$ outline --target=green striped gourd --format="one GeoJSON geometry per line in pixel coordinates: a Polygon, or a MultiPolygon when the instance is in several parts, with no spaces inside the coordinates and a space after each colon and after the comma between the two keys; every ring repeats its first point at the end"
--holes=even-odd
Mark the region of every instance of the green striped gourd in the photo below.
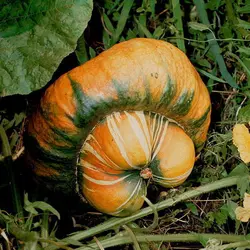
{"type": "Polygon", "coordinates": [[[147,181],[150,180],[165,187],[174,187],[183,183],[191,172],[195,161],[195,152],[200,151],[205,142],[210,119],[211,104],[208,92],[199,75],[183,52],[169,43],[158,40],[142,38],[138,38],[117,44],[95,58],[63,75],[47,89],[41,100],[39,108],[32,116],[28,125],[27,150],[27,160],[38,180],[50,187],[66,192],[74,190],[84,197],[97,209],[105,213],[117,216],[126,216],[138,210],[143,204],[147,181]]]}

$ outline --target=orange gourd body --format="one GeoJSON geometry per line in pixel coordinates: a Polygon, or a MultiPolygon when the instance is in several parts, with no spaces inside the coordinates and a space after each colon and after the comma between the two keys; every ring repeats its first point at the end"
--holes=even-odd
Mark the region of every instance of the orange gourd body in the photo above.
{"type": "Polygon", "coordinates": [[[28,126],[27,151],[27,159],[37,177],[51,187],[60,189],[66,192],[75,190],[100,211],[117,216],[126,216],[139,209],[143,203],[143,198],[146,194],[146,179],[150,178],[160,185],[167,187],[177,186],[184,182],[192,170],[195,159],[195,152],[201,149],[205,141],[210,119],[211,104],[208,92],[200,77],[186,56],[174,46],[166,42],[152,39],[137,38],[116,45],[83,65],[76,68],[63,75],[47,89],[36,112],[32,116],[28,126]]]}

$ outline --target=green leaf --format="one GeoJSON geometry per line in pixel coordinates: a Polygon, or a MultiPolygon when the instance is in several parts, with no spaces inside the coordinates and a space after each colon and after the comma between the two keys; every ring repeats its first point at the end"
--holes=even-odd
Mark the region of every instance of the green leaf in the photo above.
{"type": "Polygon", "coordinates": [[[238,204],[230,200],[227,202],[227,207],[228,213],[231,219],[235,220],[236,218],[235,211],[238,206],[238,204]]]}
{"type": "Polygon", "coordinates": [[[245,29],[250,29],[250,22],[245,21],[240,19],[238,19],[239,23],[235,26],[241,27],[245,29]]]}
{"type": "Polygon", "coordinates": [[[80,65],[83,64],[89,60],[89,59],[88,55],[85,41],[84,36],[84,34],[82,34],[80,38],[79,38],[77,42],[77,46],[75,52],[77,58],[80,65]]]}
{"type": "Polygon", "coordinates": [[[156,0],[149,0],[150,7],[152,15],[151,13],[151,17],[155,18],[155,8],[156,0]]]}
{"type": "Polygon", "coordinates": [[[247,165],[243,164],[245,163],[241,163],[235,167],[229,174],[229,177],[234,176],[244,176],[242,177],[249,175],[249,171],[247,165]]]}
{"type": "Polygon", "coordinates": [[[48,211],[57,216],[59,220],[60,219],[60,215],[58,211],[50,205],[48,203],[41,201],[30,202],[28,199],[28,195],[27,192],[24,196],[24,209],[32,214],[37,215],[38,213],[39,212],[35,209],[39,209],[43,211],[48,211]]]}
{"type": "Polygon", "coordinates": [[[246,14],[250,13],[250,3],[247,3],[247,4],[241,7],[238,7],[237,5],[237,12],[242,14],[246,14]]]}
{"type": "Polygon", "coordinates": [[[221,0],[211,0],[207,2],[206,7],[208,9],[213,10],[217,10],[219,7],[221,3],[221,0]]]}
{"type": "Polygon", "coordinates": [[[224,80],[213,75],[204,70],[197,68],[196,67],[197,71],[211,79],[218,82],[225,83],[225,81],[224,80]]]}
{"type": "Polygon", "coordinates": [[[24,209],[28,212],[34,215],[37,215],[38,213],[36,209],[32,206],[32,201],[31,203],[28,199],[28,195],[29,194],[25,193],[24,198],[24,209]]]}
{"type": "Polygon", "coordinates": [[[134,19],[138,26],[139,31],[143,32],[146,37],[149,38],[153,38],[153,36],[148,29],[139,22],[136,18],[135,16],[134,19]]]}
{"type": "Polygon", "coordinates": [[[39,209],[43,211],[48,211],[55,215],[55,217],[56,215],[58,219],[60,219],[60,215],[58,211],[50,205],[48,203],[41,201],[35,201],[37,202],[33,202],[32,205],[35,208],[39,209]]]}
{"type": "Polygon", "coordinates": [[[247,105],[241,108],[238,114],[238,121],[242,123],[246,123],[250,122],[250,104],[247,105]]]}
{"type": "Polygon", "coordinates": [[[90,58],[94,58],[96,55],[96,53],[94,49],[90,47],[89,50],[90,58]]]}
{"type": "Polygon", "coordinates": [[[78,246],[83,246],[83,244],[79,241],[72,239],[65,239],[63,242],[67,243],[71,245],[78,246]]]}
{"type": "Polygon", "coordinates": [[[129,29],[127,33],[127,35],[126,39],[128,40],[136,37],[136,33],[130,29],[129,29]]]}
{"type": "Polygon", "coordinates": [[[248,166],[243,163],[241,163],[235,167],[230,173],[229,176],[242,176],[237,182],[237,189],[239,190],[241,198],[242,197],[243,197],[245,192],[246,192],[249,187],[249,171],[248,166]]]}
{"type": "Polygon", "coordinates": [[[18,140],[20,135],[18,134],[16,130],[14,130],[12,134],[10,142],[10,147],[12,151],[15,146],[18,140]]]}
{"type": "Polygon", "coordinates": [[[9,37],[21,34],[32,29],[42,18],[44,13],[45,13],[50,9],[54,8],[54,1],[39,1],[28,0],[24,1],[15,1],[14,4],[9,3],[9,1],[5,1],[3,4],[3,8],[1,5],[0,20],[1,25],[0,28],[0,37],[3,38],[9,37]]]}
{"type": "Polygon", "coordinates": [[[215,212],[214,211],[214,216],[216,223],[220,226],[226,223],[227,222],[228,214],[228,208],[226,204],[224,204],[220,209],[219,211],[215,212]]]}
{"type": "Polygon", "coordinates": [[[0,41],[0,95],[3,96],[17,94],[27,94],[44,86],[51,78],[53,74],[64,57],[75,50],[77,40],[86,27],[91,15],[93,5],[92,0],[67,0],[63,1],[39,0],[34,1],[30,0],[23,0],[9,1],[5,0],[1,10],[0,19],[0,37],[2,37],[0,41]]]}
{"type": "Polygon", "coordinates": [[[209,61],[205,59],[201,58],[196,60],[197,64],[198,64],[203,67],[205,67],[211,69],[211,65],[209,61]]]}
{"type": "Polygon", "coordinates": [[[248,190],[249,186],[249,175],[245,175],[247,176],[242,176],[242,178],[238,180],[237,185],[237,189],[238,189],[240,193],[240,197],[243,198],[246,191],[248,190]]]}
{"type": "Polygon", "coordinates": [[[205,247],[209,239],[210,238],[203,236],[205,235],[199,234],[197,235],[200,243],[205,247]]]}
{"type": "Polygon", "coordinates": [[[232,26],[227,22],[223,24],[220,29],[220,33],[222,37],[229,38],[233,37],[232,26]]]}
{"type": "Polygon", "coordinates": [[[250,56],[250,48],[246,47],[239,47],[237,51],[237,52],[250,56]]]}
{"type": "MultiPolygon", "coordinates": [[[[146,14],[141,14],[139,17],[138,21],[141,25],[141,26],[146,28],[147,26],[147,18],[146,14]]],[[[137,32],[139,35],[139,37],[144,37],[144,33],[141,29],[137,28],[138,32],[137,32]]]]}
{"type": "Polygon", "coordinates": [[[196,206],[196,205],[190,202],[188,203],[186,203],[187,208],[190,209],[193,214],[198,215],[199,213],[198,214],[198,210],[196,206]]]}
{"type": "Polygon", "coordinates": [[[109,32],[114,33],[115,31],[114,27],[113,27],[112,23],[108,17],[104,12],[103,14],[103,18],[105,25],[109,32]]]}
{"type": "Polygon", "coordinates": [[[26,116],[26,114],[24,112],[20,112],[22,113],[16,114],[14,115],[15,121],[15,126],[17,126],[23,121],[26,116]]]}
{"type": "MultiPolygon", "coordinates": [[[[183,24],[182,17],[182,13],[181,9],[180,2],[179,0],[173,0],[171,1],[173,10],[173,14],[176,24],[176,28],[178,32],[176,33],[177,37],[182,38],[184,37],[183,24]]],[[[177,39],[177,47],[185,53],[186,53],[186,51],[185,44],[183,39],[177,39]]]]}
{"type": "Polygon", "coordinates": [[[207,30],[211,30],[210,29],[207,25],[201,23],[195,22],[189,22],[188,25],[189,27],[195,30],[203,31],[207,30]]]}
{"type": "Polygon", "coordinates": [[[153,34],[153,37],[157,39],[159,39],[162,35],[164,31],[164,29],[160,26],[158,26],[155,30],[153,34]]]}

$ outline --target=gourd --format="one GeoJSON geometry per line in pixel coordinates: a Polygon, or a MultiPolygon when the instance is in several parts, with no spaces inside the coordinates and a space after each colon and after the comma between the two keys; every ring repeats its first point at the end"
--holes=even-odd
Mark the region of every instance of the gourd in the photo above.
{"type": "Polygon", "coordinates": [[[142,38],[136,38],[118,44],[89,61],[63,75],[48,88],[41,99],[39,107],[30,119],[27,130],[28,134],[26,142],[26,158],[37,179],[51,188],[69,193],[75,190],[82,199],[86,198],[90,204],[102,212],[116,216],[126,216],[140,209],[146,195],[147,185],[151,180],[156,183],[165,187],[174,187],[183,183],[191,172],[195,161],[195,153],[200,151],[205,142],[210,120],[211,105],[208,92],[199,75],[183,52],[169,43],[158,40],[142,38]]]}

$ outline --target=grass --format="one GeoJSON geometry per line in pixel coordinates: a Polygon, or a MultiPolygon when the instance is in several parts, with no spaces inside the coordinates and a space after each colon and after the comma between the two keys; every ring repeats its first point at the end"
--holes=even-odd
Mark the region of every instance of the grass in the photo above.
{"type": "MultiPolygon", "coordinates": [[[[118,42],[136,37],[144,37],[160,39],[171,42],[186,53],[201,75],[209,90],[213,107],[212,121],[207,142],[198,159],[193,173],[184,184],[176,189],[166,190],[153,185],[149,190],[148,204],[137,213],[125,218],[114,218],[97,212],[89,205],[80,204],[77,198],[67,197],[47,191],[32,181],[28,171],[24,168],[22,140],[28,115],[35,107],[41,93],[34,93],[30,96],[20,97],[20,106],[17,97],[1,99],[0,122],[0,135],[2,144],[0,158],[1,167],[0,172],[1,185],[0,216],[1,233],[0,246],[19,249],[103,249],[111,246],[121,249],[199,249],[203,247],[221,249],[246,249],[250,246],[249,239],[250,228],[248,223],[242,223],[237,220],[234,212],[236,207],[242,204],[244,193],[250,192],[249,181],[249,166],[242,162],[236,149],[232,142],[232,128],[235,123],[249,119],[249,112],[250,80],[249,76],[250,60],[249,46],[250,42],[249,23],[249,4],[242,0],[233,1],[173,0],[167,2],[150,0],[136,1],[105,0],[96,2],[93,16],[88,28],[79,40],[75,55],[65,60],[67,65],[75,66],[83,63],[118,42]]],[[[56,74],[59,75],[68,70],[61,66],[56,74]]]]}

